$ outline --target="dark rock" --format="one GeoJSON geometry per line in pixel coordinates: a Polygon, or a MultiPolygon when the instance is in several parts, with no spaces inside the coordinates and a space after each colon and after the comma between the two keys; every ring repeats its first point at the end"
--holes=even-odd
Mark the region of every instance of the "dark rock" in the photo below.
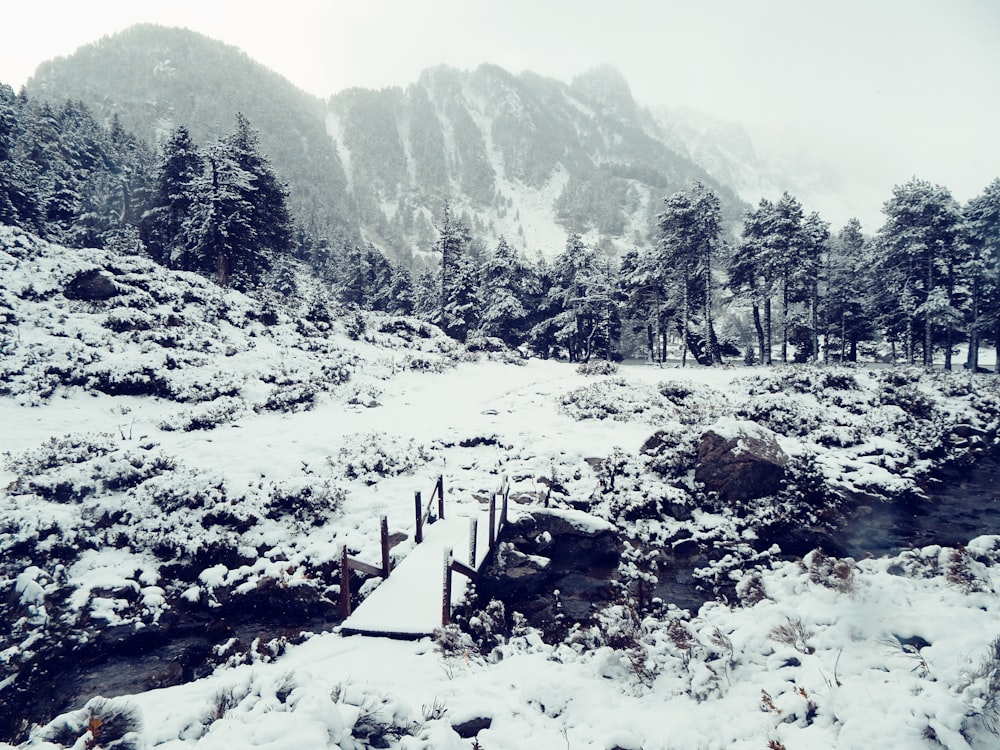
{"type": "Polygon", "coordinates": [[[529,597],[534,596],[545,590],[550,579],[549,569],[551,561],[545,557],[524,554],[511,544],[507,543],[500,546],[497,553],[496,564],[499,574],[505,580],[505,585],[511,593],[519,597],[529,597]]]}
{"type": "Polygon", "coordinates": [[[476,736],[479,732],[491,727],[492,721],[492,717],[475,717],[465,721],[459,722],[452,725],[453,730],[463,739],[470,739],[476,736]]]}
{"type": "Polygon", "coordinates": [[[561,509],[532,508],[531,513],[511,522],[503,531],[501,543],[493,560],[484,567],[477,583],[477,590],[483,602],[496,598],[504,602],[508,610],[521,612],[535,625],[546,630],[562,623],[587,621],[594,610],[612,601],[619,593],[613,584],[617,574],[620,548],[614,526],[584,512],[561,509]],[[557,589],[560,596],[552,596],[557,589]]]}
{"type": "Polygon", "coordinates": [[[773,432],[756,423],[729,419],[712,426],[703,433],[698,448],[698,460],[695,470],[695,480],[703,484],[708,492],[716,492],[723,501],[742,501],[774,494],[781,488],[789,458],[779,445],[773,432]]]}
{"type": "Polygon", "coordinates": [[[103,269],[97,269],[83,272],[74,277],[64,288],[63,293],[68,299],[94,301],[106,300],[118,295],[120,291],[111,274],[103,269]]]}

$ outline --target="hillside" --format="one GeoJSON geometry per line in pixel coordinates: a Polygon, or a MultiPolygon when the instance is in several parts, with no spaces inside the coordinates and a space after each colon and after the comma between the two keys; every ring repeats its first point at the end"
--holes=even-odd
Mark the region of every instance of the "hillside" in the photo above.
{"type": "MultiPolygon", "coordinates": [[[[123,739],[116,747],[313,747],[468,748],[472,737],[489,750],[574,746],[599,748],[830,747],[868,742],[887,747],[990,748],[995,741],[1000,537],[980,535],[997,522],[989,507],[974,508],[945,546],[938,528],[911,550],[872,536],[875,520],[899,511],[934,518],[933,479],[945,466],[967,466],[995,442],[1000,423],[1000,393],[993,377],[898,368],[620,368],[617,373],[589,375],[563,363],[470,352],[418,320],[321,306],[302,298],[251,298],[135,256],[52,245],[22,231],[0,227],[0,540],[0,697],[5,707],[0,738],[26,747],[65,748],[123,739]],[[336,605],[340,545],[366,560],[378,559],[380,513],[389,516],[398,559],[414,545],[413,491],[428,490],[441,474],[454,509],[476,509],[504,474],[511,479],[516,515],[528,530],[554,511],[615,525],[621,562],[581,611],[574,590],[588,577],[574,570],[558,591],[541,589],[548,607],[517,615],[515,583],[499,602],[471,602],[465,628],[407,644],[338,635],[336,605]],[[741,500],[706,491],[698,476],[705,434],[741,434],[769,439],[791,462],[781,484],[762,496],[741,500]]],[[[514,569],[522,586],[550,566],[552,539],[538,533],[534,554],[503,546],[495,574],[514,569]]],[[[374,584],[355,581],[354,599],[364,598],[374,584]]]]}
{"type": "Polygon", "coordinates": [[[270,156],[278,176],[289,184],[291,203],[299,221],[322,237],[353,239],[358,235],[357,217],[347,188],[343,167],[323,126],[324,106],[321,101],[296,88],[284,78],[251,59],[241,50],[185,29],[139,25],[81,48],[75,54],[43,63],[25,87],[31,97],[55,101],[80,100],[90,107],[99,121],[108,122],[117,114],[123,126],[151,144],[160,145],[175,127],[184,124],[197,142],[208,142],[231,132],[236,114],[241,111],[260,132],[262,149],[270,156]]]}
{"type": "Polygon", "coordinates": [[[626,81],[612,68],[600,68],[584,73],[568,84],[526,72],[516,75],[487,64],[469,72],[440,67],[426,70],[407,89],[349,90],[333,95],[325,105],[231,47],[183,29],[137,26],[42,65],[26,87],[32,98],[82,100],[104,121],[117,114],[125,126],[153,144],[161,141],[172,128],[185,123],[196,140],[211,139],[231,130],[235,113],[241,110],[260,131],[262,148],[271,158],[278,175],[290,184],[293,211],[305,226],[328,238],[372,241],[398,258],[428,247],[435,237],[443,201],[448,199],[489,246],[502,234],[522,250],[553,255],[563,247],[567,233],[578,232],[592,243],[624,250],[649,240],[663,197],[701,179],[716,188],[730,217],[738,217],[745,205],[730,187],[677,150],[650,113],[635,101],[626,81]]]}

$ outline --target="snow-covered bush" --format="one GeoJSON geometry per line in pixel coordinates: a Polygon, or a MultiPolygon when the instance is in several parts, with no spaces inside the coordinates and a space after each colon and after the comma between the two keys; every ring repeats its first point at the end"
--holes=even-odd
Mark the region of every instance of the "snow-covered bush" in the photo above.
{"type": "Polygon", "coordinates": [[[660,395],[676,406],[680,424],[689,425],[710,423],[725,413],[728,405],[728,400],[724,393],[692,381],[675,381],[669,380],[660,382],[657,387],[660,395]]]}
{"type": "Polygon", "coordinates": [[[159,428],[165,431],[182,431],[211,430],[220,425],[232,422],[244,415],[247,411],[245,402],[241,399],[230,396],[223,396],[193,409],[179,412],[173,415],[168,419],[161,422],[159,428]]]}
{"type": "Polygon", "coordinates": [[[991,734],[1000,736],[1000,637],[996,637],[988,646],[985,655],[978,665],[965,671],[956,687],[956,691],[962,698],[967,708],[966,717],[970,724],[980,723],[991,734]]]}
{"type": "Polygon", "coordinates": [[[740,403],[735,412],[735,416],[739,419],[755,422],[768,428],[777,434],[789,436],[804,436],[819,427],[825,415],[816,405],[792,394],[780,392],[764,392],[759,394],[750,396],[740,403]]]}
{"type": "Polygon", "coordinates": [[[116,307],[108,313],[103,323],[104,327],[117,333],[122,333],[132,331],[145,331],[151,329],[155,323],[154,319],[147,313],[141,310],[128,307],[116,307]]]}
{"type": "Polygon", "coordinates": [[[605,360],[591,360],[593,361],[583,362],[577,366],[576,370],[579,374],[593,376],[607,376],[616,374],[618,371],[618,365],[613,362],[605,360]]]}
{"type": "Polygon", "coordinates": [[[318,482],[298,480],[284,482],[276,485],[271,489],[267,502],[267,516],[276,519],[287,516],[312,526],[319,526],[330,521],[338,512],[347,496],[347,492],[342,488],[332,485],[328,481],[318,482]]]}
{"type": "Polygon", "coordinates": [[[667,422],[643,444],[641,451],[646,460],[646,469],[666,479],[675,479],[685,475],[694,468],[697,457],[698,436],[697,432],[677,422],[667,422]]]}
{"type": "Polygon", "coordinates": [[[143,723],[140,711],[125,698],[110,699],[99,696],[89,700],[82,709],[65,715],[34,733],[33,738],[66,748],[100,748],[104,750],[140,750],[146,746],[142,736],[143,723]]]}
{"type": "Polygon", "coordinates": [[[560,398],[559,407],[562,412],[577,420],[593,419],[598,420],[631,421],[636,420],[654,424],[670,420],[676,421],[678,416],[677,407],[661,394],[655,387],[633,383],[620,376],[601,380],[566,393],[560,398]]]}
{"type": "Polygon", "coordinates": [[[375,484],[382,478],[412,473],[431,458],[426,448],[412,439],[407,440],[384,433],[373,432],[351,436],[337,454],[328,458],[329,463],[347,478],[360,480],[369,485],[375,484]]]}

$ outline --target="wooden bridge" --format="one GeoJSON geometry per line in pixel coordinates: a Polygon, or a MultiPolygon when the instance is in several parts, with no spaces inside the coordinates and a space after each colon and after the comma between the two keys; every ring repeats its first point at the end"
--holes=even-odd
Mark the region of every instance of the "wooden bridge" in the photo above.
{"type": "Polygon", "coordinates": [[[449,624],[452,608],[464,598],[469,580],[474,580],[481,566],[495,546],[498,537],[507,520],[509,484],[505,478],[498,491],[491,495],[488,510],[462,514],[445,514],[443,477],[439,477],[430,500],[423,505],[420,492],[415,494],[415,547],[393,568],[389,554],[387,518],[381,520],[382,556],[380,567],[349,557],[345,546],[341,554],[341,608],[344,619],[340,628],[341,633],[413,639],[429,635],[437,628],[449,624]],[[350,594],[351,570],[384,578],[382,582],[352,613],[350,594]]]}

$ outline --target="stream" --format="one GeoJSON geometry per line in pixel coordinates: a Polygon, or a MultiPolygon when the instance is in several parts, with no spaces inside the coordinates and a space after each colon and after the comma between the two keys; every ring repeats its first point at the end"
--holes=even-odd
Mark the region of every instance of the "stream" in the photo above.
{"type": "Polygon", "coordinates": [[[950,470],[938,479],[927,490],[928,500],[896,504],[881,503],[863,507],[852,519],[843,533],[842,544],[848,555],[857,559],[896,554],[904,550],[935,544],[946,546],[964,545],[980,534],[1000,534],[1000,456],[990,455],[980,459],[974,466],[950,470]]]}
{"type": "MultiPolygon", "coordinates": [[[[227,626],[220,622],[215,633],[210,623],[180,622],[173,632],[138,647],[100,653],[50,674],[48,684],[42,679],[36,689],[45,685],[44,695],[29,696],[0,722],[0,738],[13,739],[21,720],[46,721],[55,713],[78,707],[94,694],[110,697],[196,679],[211,672],[213,647],[237,637],[244,645],[259,637],[265,640],[283,634],[292,635],[303,629],[321,632],[335,626],[336,618],[317,613],[303,614],[300,622],[286,612],[276,614],[276,621],[268,621],[266,611],[259,611],[254,619],[227,626]]],[[[858,559],[896,554],[906,549],[934,544],[957,546],[983,534],[1000,533],[1000,454],[982,457],[974,466],[949,471],[928,489],[928,500],[892,504],[882,503],[859,507],[844,529],[830,539],[837,552],[858,559]]],[[[699,586],[693,571],[709,562],[707,557],[689,547],[691,553],[662,556],[657,574],[659,581],[652,594],[681,608],[695,611],[713,595],[699,586]]],[[[602,581],[610,580],[614,571],[607,570],[591,586],[596,593],[602,581]]]]}

